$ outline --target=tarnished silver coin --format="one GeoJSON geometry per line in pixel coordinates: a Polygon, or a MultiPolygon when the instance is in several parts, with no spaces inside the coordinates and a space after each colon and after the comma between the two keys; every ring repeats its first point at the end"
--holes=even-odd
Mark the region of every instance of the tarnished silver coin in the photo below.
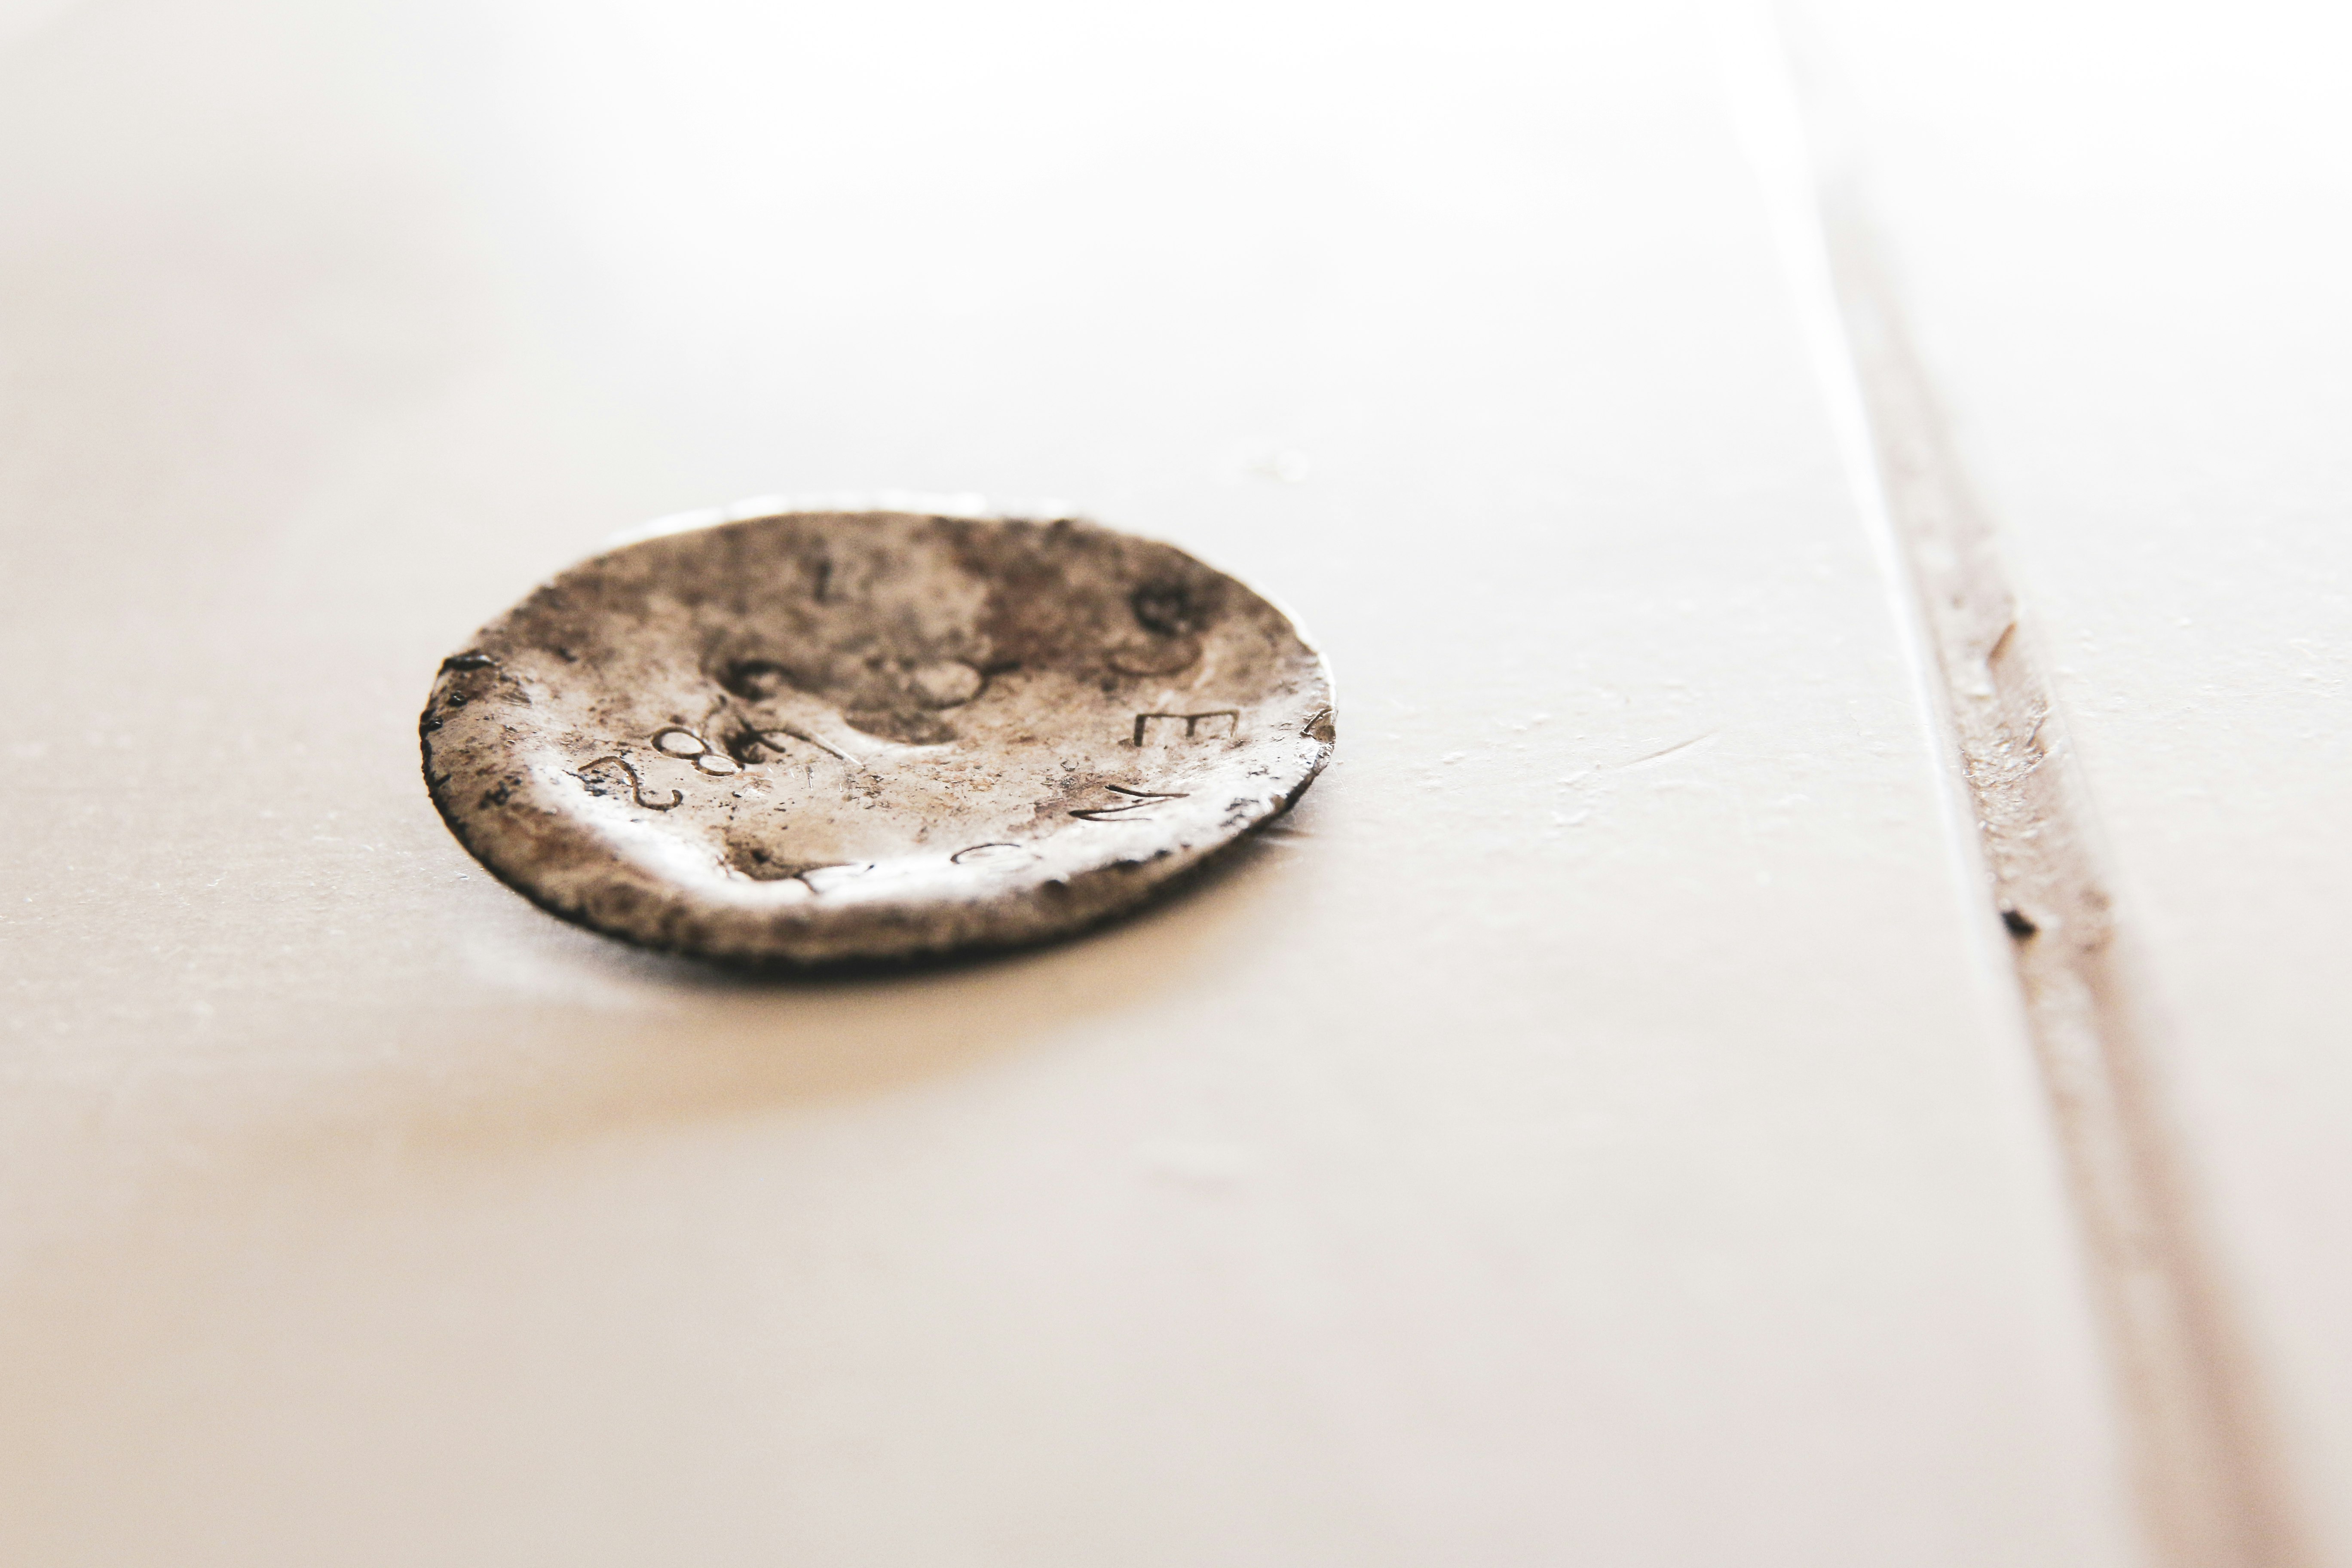
{"type": "Polygon", "coordinates": [[[588,560],[540,588],[444,663],[421,721],[425,770],[433,798],[457,837],[493,874],[551,912],[629,942],[718,959],[812,964],[1027,942],[1075,931],[1123,910],[1294,804],[1326,763],[1334,740],[1331,685],[1323,659],[1265,597],[1172,547],[1078,521],[1030,521],[888,511],[793,511],[659,536],[588,560]]]}

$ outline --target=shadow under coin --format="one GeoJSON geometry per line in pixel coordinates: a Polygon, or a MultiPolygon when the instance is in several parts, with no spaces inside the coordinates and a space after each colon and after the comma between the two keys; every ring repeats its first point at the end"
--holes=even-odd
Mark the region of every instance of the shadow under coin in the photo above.
{"type": "Polygon", "coordinates": [[[530,1000],[479,1003],[436,1027],[444,1039],[473,1042],[468,1061],[443,1060],[432,1090],[400,1110],[378,1099],[360,1112],[380,1129],[389,1120],[405,1141],[483,1146],[582,1136],[707,1115],[736,1115],[797,1103],[883,1095],[1063,1038],[1089,1022],[1214,988],[1238,954],[1257,950],[1284,927],[1304,868],[1283,841],[1255,837],[1235,846],[1150,905],[1087,934],[1034,948],[915,965],[814,973],[733,969],[626,949],[608,940],[562,928],[528,933],[539,968],[530,1000]],[[495,1061],[479,1053],[493,1039],[495,1061]]]}

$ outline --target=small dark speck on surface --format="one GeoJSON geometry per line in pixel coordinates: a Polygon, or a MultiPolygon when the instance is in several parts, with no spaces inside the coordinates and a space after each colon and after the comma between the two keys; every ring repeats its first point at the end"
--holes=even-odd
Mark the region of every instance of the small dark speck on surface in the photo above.
{"type": "Polygon", "coordinates": [[[2001,921],[2008,933],[2014,939],[2021,941],[2037,934],[2038,925],[2016,908],[2003,908],[2000,911],[2001,921]]]}

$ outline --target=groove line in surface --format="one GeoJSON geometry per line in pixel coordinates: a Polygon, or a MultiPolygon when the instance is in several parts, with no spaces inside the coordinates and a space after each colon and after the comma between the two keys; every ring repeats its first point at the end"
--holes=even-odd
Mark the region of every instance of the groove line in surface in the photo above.
{"type": "Polygon", "coordinates": [[[1975,500],[1906,330],[1866,217],[1849,202],[1832,199],[1822,207],[1833,279],[1871,426],[1885,501],[1943,682],[1946,713],[1974,816],[1991,898],[2012,952],[2023,1007],[2091,1258],[2098,1302],[2129,1415],[2139,1493],[2160,1558],[2186,1568],[2284,1568],[2303,1563],[2252,1374],[2200,1227],[2165,1108],[2150,1044],[2150,1014],[2097,857],[2086,791],[1987,516],[1975,500]]]}
{"type": "Polygon", "coordinates": [[[1841,112],[1833,78],[1803,48],[1793,82],[1786,48],[1811,41],[1766,22],[1726,28],[1727,75],[1801,295],[1837,401],[1859,417],[1851,458],[1912,605],[1911,627],[1957,760],[1978,863],[2008,951],[2088,1258],[2093,1295],[2119,1391],[2136,1489],[2154,1556],[2168,1568],[2304,1568],[2311,1563],[2249,1356],[2202,1228],[2156,1066],[2156,1017],[2100,864],[2092,805],[1988,512],[1978,498],[1909,331],[1853,156],[1854,116],[1841,112]]]}

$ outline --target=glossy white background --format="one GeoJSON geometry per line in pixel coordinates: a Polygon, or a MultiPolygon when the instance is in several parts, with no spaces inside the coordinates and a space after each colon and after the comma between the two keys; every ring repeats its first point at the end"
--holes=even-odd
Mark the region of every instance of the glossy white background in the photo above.
{"type": "MultiPolygon", "coordinates": [[[[1,871],[0,1548],[31,1563],[2121,1563],[2142,1560],[2049,1129],[1881,546],[1858,506],[1704,8],[452,6],[84,0],[0,35],[0,695],[15,799],[1,871]],[[540,577],[644,518],[754,492],[887,488],[1048,497],[1179,542],[1280,595],[1328,648],[1341,684],[1339,759],[1291,820],[1213,884],[1100,937],[1012,959],[879,981],[755,984],[635,955],[546,920],[471,868],[415,777],[414,717],[436,661],[540,577]]],[[[2257,771],[2315,817],[2331,700],[2168,643],[2163,616],[2242,616],[2343,647],[2314,561],[2343,505],[2325,424],[2264,419],[2333,373],[2268,312],[2328,309],[2318,268],[2178,329],[2254,401],[2175,408],[2118,360],[2069,395],[2043,355],[2113,276],[2095,215],[2024,329],[2000,233],[2046,232],[1956,153],[1889,202],[1922,318],[2049,625],[2085,734],[2123,875],[2170,942],[2220,886],[2241,956],[2167,967],[2184,1041],[2252,1039],[2187,1060],[2192,1115],[2281,1384],[2335,1376],[2328,1275],[2276,1261],[2345,1233],[2323,1106],[2335,1054],[2315,959],[2342,901],[2308,859],[2204,856],[2196,836],[2282,844],[2243,816],[2257,771]],[[2193,675],[2270,765],[2212,776],[2201,816],[2137,756],[2181,754],[2168,702],[2193,675]],[[2137,521],[2142,447],[2203,476],[2160,539],[2137,521]],[[2304,529],[2264,555],[2221,525],[2304,529]]],[[[1960,115],[2030,27],[1911,7],[1819,24],[1890,84],[1891,159],[1939,144],[2021,163],[1960,115]]],[[[2315,1482],[2336,1451],[2319,1382],[2294,1430],[2315,1482]]]]}

